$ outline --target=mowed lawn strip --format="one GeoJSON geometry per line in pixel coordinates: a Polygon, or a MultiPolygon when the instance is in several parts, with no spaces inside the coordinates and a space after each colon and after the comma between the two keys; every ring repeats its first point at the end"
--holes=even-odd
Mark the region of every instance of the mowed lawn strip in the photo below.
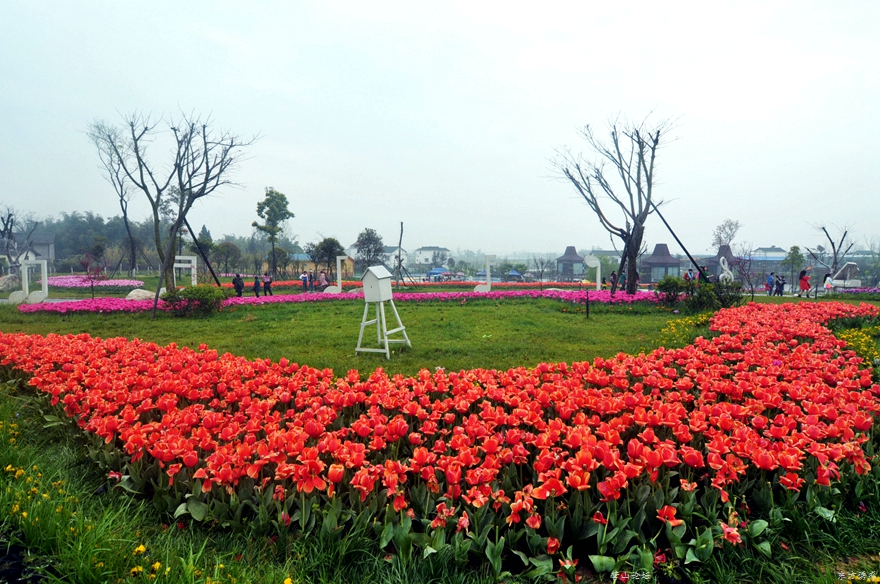
{"type": "MultiPolygon", "coordinates": [[[[391,361],[377,353],[355,353],[364,307],[363,301],[344,301],[235,307],[205,319],[184,319],[161,314],[151,321],[148,314],[71,314],[67,315],[21,314],[12,306],[0,306],[0,331],[11,332],[74,334],[84,333],[103,338],[118,337],[137,338],[163,345],[173,342],[195,348],[203,343],[216,350],[252,358],[286,359],[321,369],[330,367],[339,376],[354,368],[366,374],[381,366],[390,373],[414,374],[423,368],[443,367],[450,371],[473,368],[505,369],[547,362],[583,361],[620,352],[635,353],[650,347],[663,327],[678,315],[655,308],[592,305],[589,319],[578,307],[555,300],[469,301],[465,303],[398,303],[397,308],[412,344],[412,349],[396,343],[391,361]]],[[[365,331],[363,347],[376,347],[376,327],[370,325],[365,331]]],[[[389,328],[397,327],[390,306],[385,305],[389,328]]]]}

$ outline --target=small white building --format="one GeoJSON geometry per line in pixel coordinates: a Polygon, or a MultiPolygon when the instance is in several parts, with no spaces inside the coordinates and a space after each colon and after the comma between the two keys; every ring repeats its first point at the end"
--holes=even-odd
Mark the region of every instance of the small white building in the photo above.
{"type": "MultiPolygon", "coordinates": [[[[399,249],[402,264],[405,268],[407,266],[408,258],[408,254],[405,249],[395,246],[383,246],[381,261],[384,265],[390,269],[396,268],[397,262],[398,251],[399,249]]],[[[345,249],[345,253],[352,258],[357,258],[357,250],[354,243],[345,249]]]]}
{"type": "Polygon", "coordinates": [[[416,249],[414,253],[414,263],[422,265],[430,265],[433,261],[436,254],[444,255],[447,260],[451,253],[448,248],[435,246],[427,246],[416,249]]]}
{"type": "Polygon", "coordinates": [[[408,253],[404,249],[397,246],[385,246],[383,249],[384,264],[390,268],[396,268],[398,253],[399,253],[402,266],[406,267],[408,259],[408,253]]]}

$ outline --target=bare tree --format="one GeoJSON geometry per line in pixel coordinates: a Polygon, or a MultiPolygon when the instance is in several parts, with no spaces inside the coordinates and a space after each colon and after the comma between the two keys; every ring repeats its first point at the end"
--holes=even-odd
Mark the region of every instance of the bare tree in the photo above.
{"type": "Polygon", "coordinates": [[[730,245],[741,227],[740,222],[732,219],[727,219],[717,226],[713,232],[712,246],[717,249],[724,245],[730,245]]]}
{"type": "Polygon", "coordinates": [[[109,126],[103,122],[95,122],[90,127],[88,136],[97,148],[100,161],[106,173],[105,178],[112,186],[117,196],[122,213],[123,222],[129,239],[129,276],[134,275],[137,264],[137,245],[132,230],[128,215],[128,206],[133,193],[130,182],[122,165],[122,160],[116,154],[110,145],[115,144],[119,148],[125,148],[125,139],[121,129],[109,126]]]}
{"type": "Polygon", "coordinates": [[[31,249],[33,235],[40,222],[36,220],[33,214],[21,212],[11,206],[6,206],[0,214],[0,240],[2,240],[3,252],[7,259],[10,273],[15,273],[20,266],[21,261],[31,249]]]}
{"type": "Polygon", "coordinates": [[[534,271],[538,277],[541,289],[543,289],[544,276],[545,272],[555,267],[555,261],[545,256],[541,256],[533,255],[532,260],[534,271]]]}
{"type": "Polygon", "coordinates": [[[754,255],[754,249],[751,243],[737,246],[736,259],[730,267],[736,278],[745,285],[749,291],[751,296],[751,301],[754,301],[755,291],[756,287],[763,277],[763,273],[759,274],[753,269],[754,255]]]}
{"type": "MultiPolygon", "coordinates": [[[[171,289],[174,285],[172,261],[177,234],[185,224],[186,217],[195,202],[211,194],[219,187],[232,184],[229,175],[239,161],[241,149],[253,143],[255,138],[245,140],[224,130],[214,130],[212,121],[192,114],[183,114],[178,121],[172,120],[167,124],[171,140],[170,156],[162,173],[162,167],[148,157],[148,147],[154,140],[157,134],[156,126],[147,115],[132,114],[124,119],[125,129],[119,129],[102,122],[92,123],[89,132],[99,149],[116,158],[127,179],[146,196],[152,208],[156,249],[161,261],[166,288],[171,289]],[[173,186],[179,194],[173,208],[173,216],[167,238],[162,240],[160,211],[173,186]]],[[[159,298],[157,289],[154,311],[159,298]]]]}
{"type": "Polygon", "coordinates": [[[838,271],[841,263],[855,243],[847,241],[849,233],[848,228],[844,227],[839,239],[835,241],[830,234],[825,225],[821,225],[816,228],[823,232],[831,247],[830,259],[825,253],[827,250],[821,246],[816,246],[815,250],[806,248],[811,257],[818,263],[829,269],[833,277],[838,271]]]}
{"type": "Polygon", "coordinates": [[[646,119],[637,124],[624,121],[614,121],[609,124],[609,140],[599,139],[589,125],[579,132],[599,158],[598,162],[590,161],[566,148],[557,150],[557,158],[552,162],[560,175],[569,181],[599,219],[600,223],[612,236],[620,239],[624,247],[619,267],[627,269],[626,287],[629,294],[636,291],[637,258],[642,246],[646,219],[654,210],[654,188],[656,156],[673,124],[669,119],[650,126],[646,119]],[[622,216],[618,219],[613,218],[607,209],[609,203],[612,210],[616,207],[622,216]],[[612,186],[612,182],[619,182],[620,186],[612,186]]]}

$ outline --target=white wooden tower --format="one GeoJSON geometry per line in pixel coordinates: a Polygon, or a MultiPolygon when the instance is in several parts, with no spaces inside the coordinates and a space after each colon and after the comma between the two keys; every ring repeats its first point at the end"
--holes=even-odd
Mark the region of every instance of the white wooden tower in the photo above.
{"type": "Polygon", "coordinates": [[[411,347],[411,343],[394,304],[392,297],[392,275],[384,266],[374,266],[367,269],[362,277],[365,300],[365,308],[360,329],[356,352],[377,352],[385,354],[386,359],[390,359],[389,345],[393,343],[405,343],[411,347]],[[380,348],[363,348],[362,344],[365,328],[374,323],[377,327],[377,340],[380,348]],[[397,322],[397,328],[388,331],[384,305],[385,301],[389,302],[397,322]],[[376,315],[375,319],[368,320],[368,315],[371,303],[375,305],[376,315]],[[390,339],[389,336],[396,333],[402,333],[403,339],[390,339]]]}

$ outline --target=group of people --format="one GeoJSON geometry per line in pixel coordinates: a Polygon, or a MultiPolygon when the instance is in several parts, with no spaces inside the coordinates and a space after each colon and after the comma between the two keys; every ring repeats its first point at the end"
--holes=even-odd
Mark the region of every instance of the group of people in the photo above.
{"type": "MultiPolygon", "coordinates": [[[[811,286],[810,283],[810,277],[808,273],[809,268],[801,271],[799,275],[799,292],[796,296],[800,297],[804,293],[805,297],[809,298],[811,286]]],[[[823,286],[826,295],[831,293],[833,288],[833,279],[830,273],[826,273],[823,278],[823,286]]],[[[815,293],[815,297],[818,297],[818,288],[815,293]]]]}
{"type": "Polygon", "coordinates": [[[307,272],[304,270],[301,274],[300,278],[303,290],[304,293],[309,292],[322,291],[329,286],[329,283],[325,271],[321,271],[316,279],[312,271],[307,272]]]}
{"type": "Polygon", "coordinates": [[[783,294],[786,282],[784,275],[771,272],[768,276],[765,285],[765,289],[768,296],[783,296],[783,294]]]}
{"type": "MultiPolygon", "coordinates": [[[[322,291],[329,286],[325,271],[322,270],[316,278],[312,271],[303,271],[300,277],[302,284],[303,292],[309,292],[322,291]]],[[[256,298],[260,296],[261,288],[264,296],[273,296],[272,280],[267,271],[263,274],[262,278],[258,275],[254,276],[254,281],[252,286],[252,290],[256,298]]],[[[235,274],[232,283],[237,297],[241,297],[245,289],[245,284],[240,274],[235,274]]]]}
{"type": "MultiPolygon", "coordinates": [[[[255,275],[252,287],[253,292],[256,297],[260,296],[261,287],[265,296],[269,296],[273,295],[272,288],[271,289],[272,280],[266,271],[261,278],[259,275],[255,275]]],[[[232,283],[237,297],[242,297],[245,288],[245,284],[240,274],[235,274],[232,283]]]]}
{"type": "MultiPolygon", "coordinates": [[[[785,277],[781,274],[776,274],[772,271],[768,276],[765,285],[765,289],[770,296],[782,296],[786,282],[785,277]]],[[[811,277],[809,273],[810,268],[800,270],[798,277],[798,291],[797,296],[809,298],[811,289],[811,277]]],[[[833,280],[830,273],[826,273],[823,278],[823,287],[826,294],[832,293],[833,285],[833,280]]],[[[818,289],[814,294],[818,297],[818,289]]]]}

